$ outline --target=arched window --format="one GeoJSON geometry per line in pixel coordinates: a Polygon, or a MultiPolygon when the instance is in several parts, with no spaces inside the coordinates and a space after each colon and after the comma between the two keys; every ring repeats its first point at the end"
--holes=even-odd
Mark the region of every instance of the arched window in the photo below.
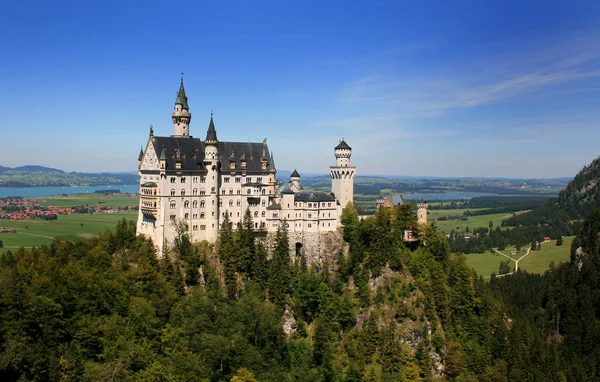
{"type": "Polygon", "coordinates": [[[205,218],[205,213],[203,212],[201,213],[200,214],[200,218],[203,219],[205,218]]]}
{"type": "Polygon", "coordinates": [[[186,178],[184,177],[181,178],[181,183],[185,183],[186,182],[186,178]]]}
{"type": "Polygon", "coordinates": [[[185,191],[183,188],[181,191],[181,196],[185,196],[185,191]]]}
{"type": "Polygon", "coordinates": [[[215,193],[215,187],[212,187],[211,189],[211,193],[215,193]]]}
{"type": "Polygon", "coordinates": [[[241,201],[239,200],[237,200],[236,204],[238,207],[241,206],[241,201]]]}
{"type": "Polygon", "coordinates": [[[175,201],[171,201],[170,204],[170,208],[172,209],[176,208],[176,203],[175,201]]]}
{"type": "Polygon", "coordinates": [[[196,200],[194,200],[192,204],[193,206],[193,208],[197,208],[198,206],[198,201],[196,200]]]}
{"type": "Polygon", "coordinates": [[[184,203],[184,208],[189,208],[189,201],[186,200],[184,203]]]}
{"type": "Polygon", "coordinates": [[[222,195],[225,195],[226,191],[225,189],[222,189],[222,195]]]}
{"type": "Polygon", "coordinates": [[[248,189],[247,192],[248,195],[252,194],[251,193],[251,189],[248,189]]]}
{"type": "Polygon", "coordinates": [[[254,217],[258,217],[258,211],[255,211],[254,213],[254,217]]]}
{"type": "Polygon", "coordinates": [[[205,202],[203,199],[200,203],[200,207],[203,208],[205,207],[205,202]]]}
{"type": "Polygon", "coordinates": [[[184,217],[186,220],[189,219],[189,213],[185,213],[185,217],[184,217]]]}
{"type": "Polygon", "coordinates": [[[264,210],[261,214],[262,217],[266,217],[266,213],[264,210]]]}
{"type": "Polygon", "coordinates": [[[264,189],[263,188],[261,192],[263,196],[264,195],[266,194],[266,190],[264,189]]]}
{"type": "Polygon", "coordinates": [[[233,200],[230,200],[229,202],[229,206],[232,207],[233,205],[233,200]]]}
{"type": "Polygon", "coordinates": [[[175,196],[175,189],[171,189],[171,196],[175,196]]]}
{"type": "Polygon", "coordinates": [[[195,188],[193,190],[193,195],[198,195],[198,190],[199,189],[195,188]]]}

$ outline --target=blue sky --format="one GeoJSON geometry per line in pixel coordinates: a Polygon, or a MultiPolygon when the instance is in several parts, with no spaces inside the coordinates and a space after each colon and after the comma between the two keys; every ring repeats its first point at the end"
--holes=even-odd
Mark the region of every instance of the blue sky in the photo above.
{"type": "Polygon", "coordinates": [[[139,149],[147,140],[149,124],[153,124],[157,135],[172,135],[171,113],[182,70],[192,114],[191,134],[204,138],[212,108],[219,140],[260,141],[266,137],[279,169],[325,173],[334,160],[333,148],[342,136],[353,148],[352,161],[359,173],[425,176],[479,176],[546,177],[572,176],[600,153],[600,1],[556,1],[276,1],[160,2],[146,1],[21,1],[0,3],[0,166],[40,164],[72,171],[135,171],[139,149]]]}

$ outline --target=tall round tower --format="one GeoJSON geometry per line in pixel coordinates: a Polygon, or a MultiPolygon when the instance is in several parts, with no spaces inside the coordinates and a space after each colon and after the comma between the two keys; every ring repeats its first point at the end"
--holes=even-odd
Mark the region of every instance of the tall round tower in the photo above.
{"type": "Polygon", "coordinates": [[[417,203],[417,221],[418,225],[427,225],[428,223],[428,206],[427,202],[423,201],[417,203]]]}
{"type": "Polygon", "coordinates": [[[332,181],[332,192],[340,203],[340,207],[344,208],[348,202],[353,202],[353,192],[354,180],[356,173],[356,168],[350,165],[350,159],[353,150],[342,138],[334,150],[336,161],[336,166],[330,166],[330,174],[332,181]]]}
{"type": "Polygon", "coordinates": [[[172,118],[174,125],[174,137],[190,137],[189,130],[189,126],[191,119],[191,114],[189,111],[188,100],[185,92],[183,78],[183,72],[182,76],[179,90],[176,99],[174,108],[174,112],[172,114],[172,118]]]}
{"type": "Polygon", "coordinates": [[[219,178],[218,141],[216,131],[213,120],[213,116],[211,111],[211,117],[204,145],[204,158],[203,163],[207,170],[205,181],[209,197],[206,203],[206,217],[207,221],[206,228],[207,234],[206,239],[211,242],[215,242],[218,236],[219,228],[219,178]]]}

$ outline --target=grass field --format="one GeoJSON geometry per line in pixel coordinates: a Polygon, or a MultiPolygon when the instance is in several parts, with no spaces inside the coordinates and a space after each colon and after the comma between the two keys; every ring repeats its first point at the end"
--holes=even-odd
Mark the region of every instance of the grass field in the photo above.
{"type": "MultiPolygon", "coordinates": [[[[569,260],[570,256],[570,249],[574,236],[563,238],[563,245],[557,247],[555,240],[543,243],[540,251],[531,251],[530,254],[519,262],[519,269],[527,271],[531,273],[544,273],[549,267],[550,263],[558,264],[569,260]]],[[[482,275],[487,278],[493,273],[498,274],[500,262],[508,259],[504,256],[487,252],[483,254],[466,254],[467,264],[476,270],[478,275],[482,275]]],[[[517,260],[527,253],[527,247],[523,248],[514,255],[510,253],[516,249],[513,247],[506,247],[505,250],[499,251],[516,260],[517,260]]],[[[511,261],[510,266],[513,271],[515,267],[515,262],[511,261]]]]}
{"type": "Polygon", "coordinates": [[[526,270],[531,273],[543,273],[548,269],[551,262],[557,264],[561,262],[569,261],[571,244],[575,236],[563,237],[563,242],[562,246],[556,246],[556,241],[555,240],[548,242],[542,243],[540,251],[532,251],[529,256],[528,256],[519,262],[519,269],[526,270]]]}
{"type": "MultiPolygon", "coordinates": [[[[488,251],[482,254],[470,254],[466,255],[467,264],[472,267],[476,271],[478,276],[481,275],[485,277],[489,277],[493,273],[498,274],[500,262],[509,260],[505,257],[495,253],[493,254],[488,251]]],[[[514,270],[514,265],[515,263],[511,261],[509,265],[511,266],[511,271],[514,270]]]]}
{"type": "Polygon", "coordinates": [[[137,197],[130,197],[125,194],[106,195],[104,194],[77,194],[75,195],[70,195],[66,196],[58,195],[39,199],[44,201],[39,205],[48,206],[68,207],[83,206],[87,206],[92,207],[97,206],[118,207],[137,206],[139,202],[137,197]]]}
{"type": "Polygon", "coordinates": [[[119,220],[124,217],[128,220],[135,220],[137,217],[137,212],[123,212],[125,213],[105,214],[98,214],[88,215],[84,214],[60,215],[57,220],[49,222],[42,220],[0,220],[0,227],[16,229],[18,233],[8,233],[0,234],[0,238],[3,242],[4,247],[0,249],[0,253],[16,249],[20,247],[38,247],[44,244],[48,246],[54,237],[61,236],[69,240],[76,240],[85,238],[96,235],[110,229],[114,231],[119,220]]]}
{"type": "MultiPolygon", "coordinates": [[[[501,221],[513,215],[509,213],[502,213],[474,216],[468,216],[468,220],[459,220],[437,221],[440,216],[444,216],[463,215],[466,210],[462,209],[455,209],[449,210],[443,209],[445,210],[432,210],[428,217],[428,221],[435,221],[438,228],[445,233],[449,233],[453,230],[456,232],[464,232],[467,226],[471,232],[473,229],[482,227],[489,228],[489,222],[492,221],[494,228],[501,225],[501,221]]],[[[476,209],[471,210],[475,211],[476,209]]]]}

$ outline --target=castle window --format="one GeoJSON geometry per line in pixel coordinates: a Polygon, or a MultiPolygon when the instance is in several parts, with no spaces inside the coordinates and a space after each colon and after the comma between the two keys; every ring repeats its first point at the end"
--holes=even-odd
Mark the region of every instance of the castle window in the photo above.
{"type": "Polygon", "coordinates": [[[238,207],[241,206],[241,201],[239,200],[237,200],[236,204],[238,207]]]}
{"type": "Polygon", "coordinates": [[[251,189],[248,189],[247,192],[248,195],[252,194],[251,193],[251,189]]]}
{"type": "Polygon", "coordinates": [[[251,183],[252,182],[252,178],[250,177],[246,177],[246,183],[251,183]]]}
{"type": "Polygon", "coordinates": [[[194,220],[198,218],[198,214],[193,214],[193,218],[194,220]]]}
{"type": "Polygon", "coordinates": [[[189,213],[187,213],[184,215],[184,219],[187,220],[189,219],[189,213]]]}
{"type": "Polygon", "coordinates": [[[258,228],[258,223],[255,223],[255,228],[258,228]]]}
{"type": "Polygon", "coordinates": [[[229,202],[229,206],[232,207],[233,205],[233,200],[230,200],[229,202]]]}
{"type": "Polygon", "coordinates": [[[201,225],[200,228],[202,230],[206,230],[206,226],[205,225],[201,225]]]}
{"type": "Polygon", "coordinates": [[[200,181],[201,183],[205,183],[206,179],[206,177],[202,176],[201,178],[200,176],[200,181]]]}
{"type": "Polygon", "coordinates": [[[203,219],[205,218],[205,213],[203,212],[200,214],[200,218],[203,219]]]}
{"type": "Polygon", "coordinates": [[[310,213],[308,213],[308,218],[312,218],[312,214],[310,213]]]}
{"type": "Polygon", "coordinates": [[[200,195],[205,195],[206,193],[205,189],[201,189],[200,191],[200,195]]]}
{"type": "Polygon", "coordinates": [[[257,183],[262,183],[262,177],[257,177],[257,183]]]}
{"type": "Polygon", "coordinates": [[[215,191],[215,187],[212,187],[211,189],[211,193],[213,193],[214,195],[215,191]]]}
{"type": "Polygon", "coordinates": [[[186,200],[184,203],[184,208],[189,208],[189,201],[186,200]]]}
{"type": "Polygon", "coordinates": [[[176,179],[175,177],[171,177],[170,179],[170,183],[175,183],[176,179]]]}
{"type": "Polygon", "coordinates": [[[170,208],[172,209],[176,208],[176,203],[175,201],[171,201],[170,204],[170,208]]]}
{"type": "Polygon", "coordinates": [[[198,225],[193,225],[193,231],[197,231],[198,229],[198,225]]]}
{"type": "Polygon", "coordinates": [[[263,200],[261,204],[263,208],[264,207],[266,206],[266,200],[263,200]]]}
{"type": "Polygon", "coordinates": [[[266,217],[266,213],[264,210],[261,214],[262,217],[266,217]]]}
{"type": "Polygon", "coordinates": [[[219,202],[219,206],[222,207],[223,205],[223,200],[220,200],[219,202]]]}
{"type": "Polygon", "coordinates": [[[225,195],[226,191],[225,189],[222,189],[222,195],[225,195]]]}
{"type": "Polygon", "coordinates": [[[233,195],[233,189],[230,189],[229,192],[230,195],[233,195]]]}
{"type": "Polygon", "coordinates": [[[240,177],[236,177],[235,180],[236,183],[241,183],[241,178],[240,177]]]}
{"type": "Polygon", "coordinates": [[[181,196],[185,196],[185,191],[183,188],[181,191],[181,196]]]}
{"type": "Polygon", "coordinates": [[[229,183],[230,181],[230,177],[224,177],[224,183],[229,183]]]}
{"type": "Polygon", "coordinates": [[[171,196],[175,196],[175,191],[176,193],[175,189],[171,189],[171,196]]]}
{"type": "Polygon", "coordinates": [[[181,178],[181,183],[185,183],[186,182],[186,178],[184,177],[181,178]]]}
{"type": "Polygon", "coordinates": [[[215,216],[215,212],[213,211],[211,215],[212,216],[214,217],[215,216]]]}
{"type": "Polygon", "coordinates": [[[261,192],[263,196],[264,195],[266,194],[266,190],[264,189],[263,188],[261,192]]]}
{"type": "Polygon", "coordinates": [[[237,217],[240,217],[240,213],[238,211],[237,213],[237,217]]]}
{"type": "Polygon", "coordinates": [[[173,220],[174,221],[176,217],[174,214],[171,214],[170,216],[170,220],[173,220]]]}
{"type": "Polygon", "coordinates": [[[230,212],[229,215],[229,217],[232,217],[232,212],[230,212]]]}
{"type": "Polygon", "coordinates": [[[331,203],[328,203],[328,207],[331,207],[331,203]]]}
{"type": "Polygon", "coordinates": [[[254,217],[258,217],[258,211],[255,211],[254,213],[254,217]]]}
{"type": "Polygon", "coordinates": [[[312,203],[308,203],[308,208],[312,208],[312,203]]]}
{"type": "Polygon", "coordinates": [[[241,195],[241,191],[239,188],[237,191],[237,195],[241,195]]]}
{"type": "Polygon", "coordinates": [[[193,178],[193,183],[198,183],[198,177],[193,177],[192,180],[193,178]]]}
{"type": "Polygon", "coordinates": [[[203,199],[200,203],[200,207],[203,208],[205,207],[205,202],[203,199]]]}
{"type": "Polygon", "coordinates": [[[198,194],[198,190],[199,189],[195,188],[193,190],[193,195],[197,195],[198,194]]]}
{"type": "Polygon", "coordinates": [[[212,200],[212,204],[214,207],[215,203],[215,200],[212,200]]]}
{"type": "Polygon", "coordinates": [[[265,228],[265,222],[261,222],[260,225],[261,228],[265,228]]]}

